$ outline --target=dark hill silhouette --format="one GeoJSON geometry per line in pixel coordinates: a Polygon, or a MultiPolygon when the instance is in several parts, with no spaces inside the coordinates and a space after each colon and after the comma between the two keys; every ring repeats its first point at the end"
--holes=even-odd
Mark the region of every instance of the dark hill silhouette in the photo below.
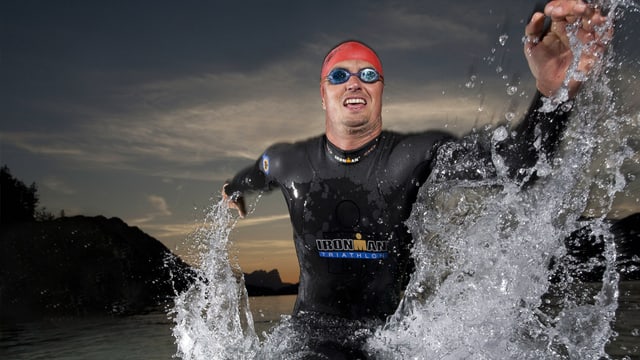
{"type": "Polygon", "coordinates": [[[244,274],[245,283],[247,290],[249,296],[284,295],[288,295],[297,294],[298,284],[283,283],[277,269],[274,269],[268,272],[264,270],[258,270],[248,274],[244,274]]]}
{"type": "Polygon", "coordinates": [[[34,318],[63,315],[126,314],[145,312],[173,298],[175,291],[183,291],[190,282],[193,275],[191,268],[159,242],[136,227],[131,227],[118,218],[74,216],[45,221],[10,224],[2,226],[0,242],[2,253],[0,264],[0,319],[6,320],[34,318]]]}
{"type": "MultiPolygon", "coordinates": [[[[190,267],[169,251],[163,244],[135,227],[131,227],[117,218],[75,216],[45,221],[4,224],[0,230],[0,244],[2,251],[0,261],[0,321],[22,320],[46,316],[110,314],[129,314],[145,312],[154,309],[172,299],[176,292],[183,292],[191,282],[194,273],[190,267]]],[[[622,280],[640,280],[640,214],[635,214],[611,224],[618,252],[617,265],[622,280]]],[[[568,256],[558,261],[571,263],[585,262],[601,256],[604,249],[603,242],[590,234],[588,225],[567,239],[568,256]]],[[[277,270],[244,274],[249,296],[297,294],[297,284],[283,284],[277,270]]],[[[597,267],[577,276],[597,282],[601,277],[601,270],[597,267]]]]}

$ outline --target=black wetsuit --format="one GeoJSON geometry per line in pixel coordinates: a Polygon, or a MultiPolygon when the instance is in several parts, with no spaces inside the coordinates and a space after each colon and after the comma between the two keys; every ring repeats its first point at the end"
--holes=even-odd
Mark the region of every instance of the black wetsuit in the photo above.
{"type": "MultiPolygon", "coordinates": [[[[404,223],[411,211],[419,189],[431,173],[438,150],[443,144],[457,140],[446,133],[433,131],[416,134],[402,134],[384,130],[381,135],[356,151],[345,152],[332,145],[323,135],[292,144],[277,144],[269,147],[255,164],[238,173],[225,189],[228,195],[240,192],[272,189],[278,186],[282,191],[288,206],[300,268],[300,285],[294,313],[309,312],[329,314],[348,319],[382,319],[395,311],[411,271],[411,260],[409,255],[412,239],[404,223]]],[[[507,155],[506,162],[516,177],[519,168],[532,165],[540,151],[550,152],[556,143],[566,114],[559,111],[549,115],[530,110],[528,115],[511,137],[500,144],[497,152],[507,155]]],[[[532,106],[539,106],[539,96],[532,106]]]]}

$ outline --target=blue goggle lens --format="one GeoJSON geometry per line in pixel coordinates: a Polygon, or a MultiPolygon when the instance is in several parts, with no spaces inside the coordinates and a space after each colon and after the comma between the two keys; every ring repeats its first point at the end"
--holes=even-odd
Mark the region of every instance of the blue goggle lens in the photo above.
{"type": "Polygon", "coordinates": [[[381,77],[375,69],[371,68],[366,68],[361,70],[356,73],[352,73],[345,69],[341,68],[336,68],[338,69],[334,69],[328,74],[327,79],[331,84],[341,84],[347,82],[351,76],[356,75],[362,82],[369,83],[373,83],[381,79],[381,77]]]}

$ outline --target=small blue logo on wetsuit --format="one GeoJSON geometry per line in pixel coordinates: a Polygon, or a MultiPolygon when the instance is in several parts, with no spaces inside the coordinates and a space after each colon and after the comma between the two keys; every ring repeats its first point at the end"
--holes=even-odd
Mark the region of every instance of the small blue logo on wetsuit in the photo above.
{"type": "Polygon", "coordinates": [[[316,244],[320,257],[326,258],[345,259],[364,259],[371,260],[384,259],[388,257],[388,242],[384,241],[363,239],[361,233],[355,233],[355,239],[345,239],[341,238],[335,239],[316,239],[316,244]]]}
{"type": "Polygon", "coordinates": [[[265,152],[262,156],[262,164],[261,162],[263,172],[267,175],[269,175],[270,169],[269,157],[265,152]]]}

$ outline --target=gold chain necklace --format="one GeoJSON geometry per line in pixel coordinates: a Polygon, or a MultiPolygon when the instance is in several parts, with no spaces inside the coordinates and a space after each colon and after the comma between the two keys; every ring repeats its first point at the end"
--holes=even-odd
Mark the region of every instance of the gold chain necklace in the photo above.
{"type": "Polygon", "coordinates": [[[333,157],[335,160],[341,163],[346,164],[351,164],[358,163],[361,159],[365,157],[369,154],[375,149],[377,145],[378,139],[376,139],[376,140],[365,152],[358,156],[354,157],[342,157],[337,154],[333,152],[328,142],[327,142],[326,146],[328,151],[333,157]]]}

